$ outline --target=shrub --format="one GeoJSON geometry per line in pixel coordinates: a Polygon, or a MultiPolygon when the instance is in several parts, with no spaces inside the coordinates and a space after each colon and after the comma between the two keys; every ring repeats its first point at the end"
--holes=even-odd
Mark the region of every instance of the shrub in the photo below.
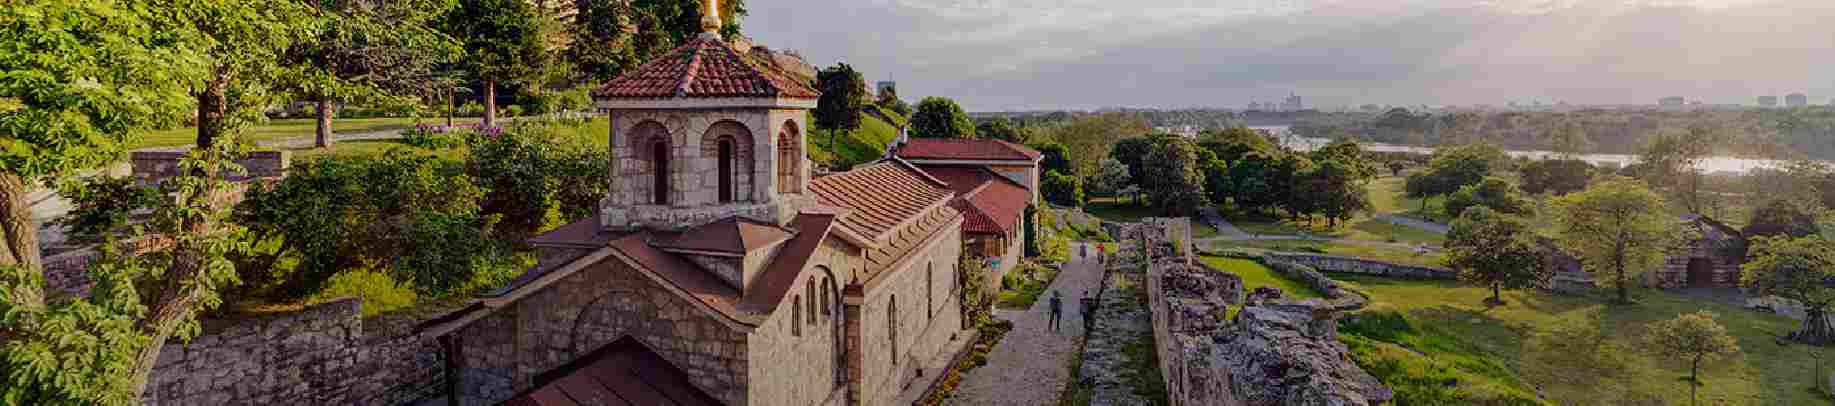
{"type": "Polygon", "coordinates": [[[310,297],[307,303],[314,304],[321,303],[345,297],[356,297],[362,299],[362,314],[366,317],[387,313],[394,310],[413,306],[418,300],[418,295],[412,287],[395,279],[387,272],[364,269],[355,269],[332,276],[326,283],[324,288],[310,297]]]}
{"type": "Polygon", "coordinates": [[[419,124],[414,128],[403,130],[402,135],[405,144],[425,149],[450,149],[465,144],[464,136],[468,131],[454,131],[442,126],[436,126],[424,124],[419,124]]]}
{"type": "Polygon", "coordinates": [[[523,115],[524,111],[523,107],[519,105],[511,105],[504,108],[502,112],[504,117],[517,117],[523,115]]]}
{"type": "Polygon", "coordinates": [[[484,213],[501,216],[503,220],[496,228],[507,241],[519,242],[536,233],[562,224],[566,221],[591,216],[609,187],[610,155],[607,149],[592,143],[564,126],[544,123],[519,125],[499,136],[480,138],[465,165],[467,173],[488,191],[480,204],[484,213]]]}

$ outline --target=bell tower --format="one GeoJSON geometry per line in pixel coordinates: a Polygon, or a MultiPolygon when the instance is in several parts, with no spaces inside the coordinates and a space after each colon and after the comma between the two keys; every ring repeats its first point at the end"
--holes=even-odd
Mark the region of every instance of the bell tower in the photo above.
{"type": "Polygon", "coordinates": [[[613,230],[647,229],[680,230],[735,216],[776,225],[786,225],[799,209],[813,204],[814,199],[805,192],[811,171],[806,156],[807,111],[815,106],[820,93],[794,75],[732,47],[721,39],[717,0],[706,0],[698,37],[609,82],[593,92],[597,108],[610,114],[612,165],[610,192],[601,202],[600,227],[613,230]]]}

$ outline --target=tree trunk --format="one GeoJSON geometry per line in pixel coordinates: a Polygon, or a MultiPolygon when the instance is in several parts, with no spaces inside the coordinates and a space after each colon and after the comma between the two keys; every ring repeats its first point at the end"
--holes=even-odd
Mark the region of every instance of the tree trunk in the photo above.
{"type": "Polygon", "coordinates": [[[1691,365],[1691,373],[1689,377],[1689,383],[1691,391],[1691,405],[1695,405],[1697,402],[1697,386],[1699,386],[1698,373],[1698,368],[1702,357],[1698,355],[1693,358],[1691,365]]]}
{"type": "MultiPolygon", "coordinates": [[[[37,230],[31,219],[31,207],[27,197],[30,191],[31,183],[26,178],[10,173],[0,172],[0,232],[4,233],[5,247],[0,252],[0,266],[16,266],[29,270],[42,269],[37,230]]],[[[24,286],[13,293],[16,303],[40,303],[43,298],[43,290],[33,290],[34,287],[24,286]]]]}
{"type": "Polygon", "coordinates": [[[454,89],[452,84],[447,84],[446,95],[446,126],[450,129],[453,124],[453,99],[454,89]]]}
{"type": "Polygon", "coordinates": [[[336,144],[333,138],[332,123],[335,113],[330,101],[324,98],[320,98],[316,102],[317,122],[315,142],[315,147],[320,148],[328,148],[336,144]]]}
{"type": "Polygon", "coordinates": [[[1492,285],[1493,295],[1491,301],[1495,304],[1502,304],[1504,303],[1501,298],[1501,284],[1493,282],[1492,285]]]}
{"type": "Polygon", "coordinates": [[[1827,345],[1835,342],[1835,325],[1831,325],[1827,319],[1826,308],[1821,306],[1812,306],[1807,308],[1806,315],[1799,330],[1790,334],[1789,338],[1800,343],[1815,345],[1827,345]]]}
{"type": "Polygon", "coordinates": [[[483,127],[496,127],[495,81],[488,80],[484,82],[484,108],[483,127]]]}
{"type": "Polygon", "coordinates": [[[1626,277],[1626,271],[1624,261],[1624,240],[1622,236],[1616,244],[1613,259],[1614,263],[1616,292],[1620,303],[1630,303],[1626,277]]]}
{"type": "Polygon", "coordinates": [[[226,124],[227,112],[227,102],[226,92],[229,76],[224,67],[218,67],[214,69],[212,79],[205,83],[205,88],[196,95],[198,105],[196,147],[204,149],[208,149],[212,147],[215,141],[222,133],[226,124]]]}

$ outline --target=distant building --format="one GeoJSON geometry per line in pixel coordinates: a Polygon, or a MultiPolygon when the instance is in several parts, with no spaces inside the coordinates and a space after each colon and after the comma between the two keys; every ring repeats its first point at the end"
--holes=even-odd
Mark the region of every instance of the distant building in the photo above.
{"type": "Polygon", "coordinates": [[[1281,106],[1281,110],[1288,111],[1299,111],[1304,109],[1304,105],[1300,96],[1296,95],[1291,95],[1285,99],[1281,106]]]}
{"type": "Polygon", "coordinates": [[[876,83],[877,95],[893,94],[897,95],[896,86],[897,86],[895,81],[880,81],[876,83]]]}
{"type": "Polygon", "coordinates": [[[1785,103],[1787,107],[1803,107],[1808,105],[1808,98],[1805,94],[1799,93],[1793,93],[1785,96],[1785,103]]]}
{"type": "Polygon", "coordinates": [[[1685,98],[1677,96],[1673,96],[1671,97],[1666,97],[1659,100],[1659,106],[1671,107],[1678,106],[1683,106],[1685,103],[1685,98]]]}
{"type": "Polygon", "coordinates": [[[1778,104],[1778,97],[1774,96],[1760,96],[1757,101],[1760,106],[1769,108],[1772,107],[1776,107],[1778,104]]]}

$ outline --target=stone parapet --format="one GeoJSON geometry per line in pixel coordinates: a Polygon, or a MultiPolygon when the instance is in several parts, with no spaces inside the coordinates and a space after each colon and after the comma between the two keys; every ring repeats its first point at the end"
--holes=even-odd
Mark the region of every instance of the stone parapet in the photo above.
{"type": "MultiPolygon", "coordinates": [[[[177,175],[180,168],[180,161],[187,152],[169,151],[137,151],[130,154],[132,173],[138,182],[144,185],[156,184],[163,180],[177,175]]],[[[290,154],[285,151],[255,151],[246,153],[234,162],[244,169],[245,173],[227,175],[230,180],[244,180],[256,178],[273,178],[284,177],[290,165],[290,154]]]]}
{"type": "Polygon", "coordinates": [[[1419,266],[1395,264],[1352,257],[1327,255],[1278,252],[1269,252],[1263,256],[1270,260],[1276,260],[1300,264],[1321,271],[1417,279],[1457,280],[1457,272],[1449,269],[1419,266]]]}

